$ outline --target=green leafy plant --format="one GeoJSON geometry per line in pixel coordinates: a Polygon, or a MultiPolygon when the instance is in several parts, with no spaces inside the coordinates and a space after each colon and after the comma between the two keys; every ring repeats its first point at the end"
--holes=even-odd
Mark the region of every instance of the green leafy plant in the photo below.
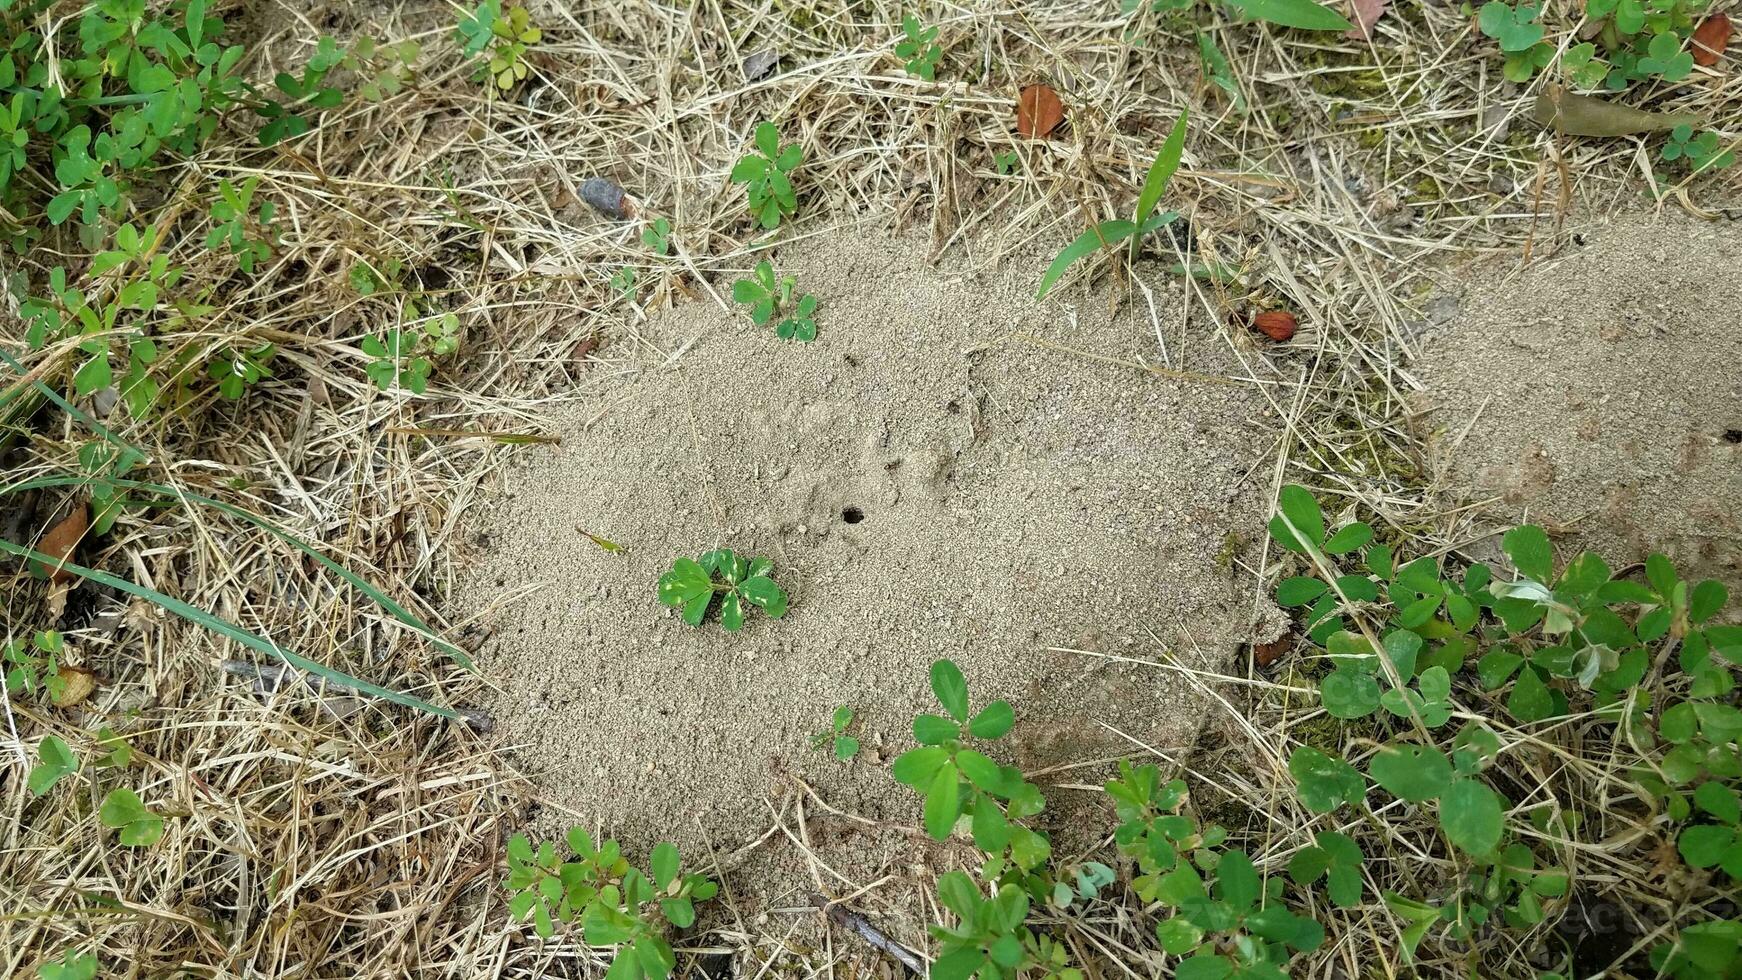
{"type": "Polygon", "coordinates": [[[8,694],[36,694],[39,690],[51,697],[58,697],[65,687],[66,682],[59,673],[59,659],[64,651],[64,642],[60,633],[53,631],[36,631],[27,642],[21,638],[11,638],[0,651],[5,667],[5,689],[8,694]]]}
{"type": "Polygon", "coordinates": [[[1042,299],[1071,264],[1097,250],[1129,241],[1128,260],[1135,262],[1145,236],[1170,224],[1179,217],[1175,211],[1153,213],[1180,163],[1183,152],[1187,117],[1183,111],[1149,169],[1130,221],[1115,219],[1100,222],[1080,236],[1062,251],[1042,277],[1036,298],[1042,299]]]}
{"type": "Polygon", "coordinates": [[[649,875],[630,866],[614,839],[595,847],[592,837],[577,826],[565,836],[571,854],[565,861],[549,841],[533,847],[524,835],[515,835],[508,843],[508,873],[503,885],[511,896],[508,910],[519,921],[531,920],[541,939],[554,935],[556,922],[580,921],[587,945],[618,948],[605,975],[610,980],[665,980],[675,967],[675,956],[666,936],[667,927],[686,928],[695,923],[695,903],[713,898],[718,886],[703,875],[682,873],[679,851],[672,843],[659,843],[652,852],[649,875]]]}
{"type": "Polygon", "coordinates": [[[914,719],[913,735],[921,746],[896,758],[891,771],[896,780],[924,795],[924,827],[933,839],[946,840],[964,815],[977,846],[992,855],[1007,855],[1011,863],[1025,871],[1039,867],[1050,855],[1050,846],[1042,835],[1012,822],[1041,812],[1045,803],[1037,787],[1023,779],[1018,769],[1000,765],[971,745],[1001,739],[1014,724],[1014,713],[1007,701],[995,700],[971,715],[965,678],[953,662],[939,659],[930,668],[931,689],[947,715],[922,714],[914,719]]]}
{"type": "Polygon", "coordinates": [[[1596,45],[1590,42],[1582,42],[1571,46],[1562,56],[1561,66],[1575,88],[1584,89],[1593,89],[1601,86],[1607,77],[1611,67],[1598,57],[1596,45]]]}
{"type": "Polygon", "coordinates": [[[1527,81],[1539,70],[1553,61],[1556,46],[1543,40],[1546,28],[1538,21],[1542,11],[1541,4],[1521,4],[1515,7],[1498,0],[1491,0],[1480,8],[1477,25],[1485,35],[1497,41],[1505,57],[1503,73],[1508,80],[1521,83],[1527,81]]]}
{"type": "Polygon", "coordinates": [[[772,122],[762,122],[756,127],[754,135],[755,152],[747,154],[737,162],[731,173],[731,182],[746,184],[751,216],[766,229],[777,229],[783,217],[789,217],[796,212],[797,199],[790,175],[802,162],[802,149],[797,143],[780,146],[778,131],[772,122]]]}
{"type": "Polygon", "coordinates": [[[244,273],[253,274],[257,265],[266,261],[272,253],[272,244],[278,240],[278,231],[273,227],[274,205],[269,201],[262,201],[256,210],[253,200],[261,179],[255,175],[247,178],[239,189],[225,179],[218,183],[219,199],[210,206],[213,226],[206,239],[206,247],[213,250],[224,244],[237,259],[238,265],[244,273]],[[248,223],[251,217],[256,219],[262,238],[251,238],[248,223]]]}
{"type": "Polygon", "coordinates": [[[936,26],[925,28],[915,15],[908,14],[903,17],[902,26],[904,37],[895,47],[895,54],[904,60],[904,66],[908,73],[928,81],[934,81],[937,66],[942,57],[942,48],[935,43],[940,30],[936,26]]]}
{"type": "Polygon", "coordinates": [[[64,777],[77,771],[78,763],[69,746],[56,736],[46,736],[38,746],[38,765],[32,768],[27,777],[27,787],[34,796],[40,797],[47,794],[64,777]]]}
{"type": "Polygon", "coordinates": [[[1014,151],[999,151],[994,156],[995,171],[1000,175],[1008,175],[1014,173],[1020,165],[1020,155],[1014,151]]]}
{"type": "Polygon", "coordinates": [[[843,762],[852,759],[859,751],[861,746],[858,739],[846,733],[854,718],[854,713],[850,707],[844,705],[837,708],[833,714],[830,729],[818,733],[812,736],[812,743],[815,748],[830,748],[835,759],[843,762]]]}
{"type": "Polygon", "coordinates": [[[630,296],[635,293],[638,282],[638,274],[632,266],[622,266],[612,276],[609,283],[612,289],[621,295],[630,296]]]}
{"type": "Polygon", "coordinates": [[[492,80],[496,90],[506,92],[529,75],[529,69],[524,57],[530,46],[542,40],[542,31],[531,24],[529,11],[519,5],[504,9],[500,0],[484,0],[458,22],[455,36],[464,57],[471,59],[489,53],[474,72],[474,81],[492,80]]]}
{"type": "Polygon", "coordinates": [[[361,343],[361,350],[372,359],[365,368],[366,375],[381,391],[391,391],[396,385],[417,394],[425,393],[432,366],[428,358],[417,354],[420,339],[418,334],[391,327],[381,335],[365,337],[361,343]]]}
{"type": "Polygon", "coordinates": [[[658,597],[665,606],[682,609],[683,621],[692,626],[700,624],[717,597],[720,601],[720,621],[725,630],[735,632],[743,626],[745,604],[761,608],[771,619],[781,619],[787,611],[788,598],[772,578],[773,562],[768,558],[739,556],[729,549],[717,549],[703,554],[698,561],[680,557],[658,582],[658,597]]]}
{"type": "Polygon", "coordinates": [[[1710,170],[1725,168],[1734,165],[1736,158],[1734,151],[1720,149],[1720,137],[1716,132],[1708,131],[1695,135],[1693,127],[1683,124],[1672,129],[1666,142],[1660,151],[1660,158],[1666,162],[1684,161],[1693,175],[1710,170]]]}
{"type": "Polygon", "coordinates": [[[669,254],[671,245],[670,240],[672,229],[671,223],[668,219],[661,217],[651,222],[649,226],[642,231],[641,242],[659,256],[665,256],[669,254]]]}
{"type": "MultiPolygon", "coordinates": [[[[1517,809],[1490,773],[1506,749],[1494,729],[1472,713],[1486,704],[1505,715],[1508,730],[1582,717],[1582,738],[1620,738],[1642,755],[1636,767],[1609,775],[1666,817],[1679,857],[1694,869],[1716,868],[1742,881],[1742,709],[1733,706],[1734,666],[1742,663],[1742,628],[1719,622],[1729,594],[1719,581],[1684,582],[1664,556],[1650,555],[1639,578],[1617,576],[1596,554],[1580,553],[1558,568],[1550,539],[1539,526],[1519,526],[1500,538],[1510,575],[1476,562],[1454,577],[1433,558],[1400,563],[1369,525],[1354,520],[1332,533],[1310,492],[1289,486],[1281,493],[1269,533],[1282,548],[1302,557],[1310,573],[1283,580],[1277,598],[1298,609],[1329,670],[1319,676],[1319,698],[1330,715],[1379,726],[1363,772],[1337,754],[1304,744],[1293,751],[1288,766],[1303,804],[1317,814],[1365,805],[1372,790],[1432,814],[1439,834],[1459,857],[1459,875],[1440,896],[1384,894],[1410,952],[1434,930],[1447,938],[1471,943],[1490,928],[1530,930],[1548,921],[1572,889],[1571,874],[1548,852],[1577,840],[1579,817],[1550,802],[1517,809]],[[1461,712],[1466,720],[1450,737],[1436,732],[1461,712]]],[[[1655,967],[1680,976],[1710,976],[1692,955],[1722,972],[1736,957],[1731,924],[1693,922],[1652,952],[1655,967]]],[[[1298,884],[1324,881],[1337,905],[1357,898],[1360,866],[1352,840],[1320,839],[1296,856],[1289,873],[1298,884]]]]}
{"type": "Polygon", "coordinates": [[[220,396],[228,400],[240,399],[247,389],[274,375],[269,365],[277,352],[277,347],[269,342],[251,348],[223,347],[206,364],[206,376],[217,384],[220,396]]]}
{"type": "Polygon", "coordinates": [[[127,510],[143,506],[143,502],[133,495],[121,481],[143,461],[143,455],[131,447],[118,448],[106,442],[93,440],[81,446],[78,455],[80,473],[84,476],[90,497],[90,533],[97,536],[107,534],[117,519],[127,510]]]}
{"type": "Polygon", "coordinates": [[[929,930],[940,943],[940,954],[929,972],[932,980],[968,980],[972,978],[1013,978],[1019,976],[1043,977],[1047,980],[1081,980],[1083,972],[1068,966],[1065,948],[1045,935],[1038,935],[1025,924],[1030,910],[1030,897],[1016,885],[1004,885],[988,898],[965,872],[953,871],[940,877],[938,887],[939,903],[957,917],[954,925],[932,925],[929,930]]]}
{"type": "Polygon", "coordinates": [[[99,965],[97,957],[92,954],[80,954],[68,949],[59,962],[47,962],[38,967],[38,977],[42,980],[94,980],[99,965]]]}
{"type": "Polygon", "coordinates": [[[99,811],[99,821],[103,826],[117,830],[120,842],[126,846],[141,847],[150,847],[160,840],[164,831],[163,819],[146,807],[134,791],[122,787],[111,790],[104,799],[99,811]]]}
{"type": "Polygon", "coordinates": [[[763,326],[780,313],[786,313],[777,325],[776,334],[781,339],[814,340],[817,331],[813,316],[819,302],[810,293],[799,295],[795,303],[796,285],[794,277],[786,276],[777,279],[770,263],[765,260],[759,262],[750,278],[737,280],[733,288],[734,301],[751,306],[752,321],[763,326]]]}

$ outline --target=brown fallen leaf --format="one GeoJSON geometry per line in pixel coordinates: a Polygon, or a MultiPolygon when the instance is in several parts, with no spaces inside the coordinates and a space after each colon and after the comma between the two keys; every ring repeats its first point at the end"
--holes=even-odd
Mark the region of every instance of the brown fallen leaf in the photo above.
{"type": "Polygon", "coordinates": [[[51,699],[56,706],[62,708],[72,707],[82,702],[93,693],[97,685],[96,674],[83,668],[61,665],[56,674],[60,681],[51,692],[51,699]]]}
{"type": "Polygon", "coordinates": [[[1726,14],[1719,12],[1706,17],[1692,33],[1691,42],[1692,55],[1696,64],[1707,67],[1717,64],[1727,47],[1732,30],[1731,21],[1726,14]]]}
{"type": "Polygon", "coordinates": [[[1353,0],[1354,15],[1352,21],[1355,26],[1344,34],[1346,38],[1354,40],[1364,40],[1372,38],[1372,29],[1386,11],[1389,0],[1353,0]]]}
{"type": "Polygon", "coordinates": [[[1538,95],[1531,112],[1532,118],[1540,124],[1564,134],[1582,136],[1609,137],[1670,130],[1680,125],[1698,125],[1701,119],[1695,114],[1650,112],[1566,91],[1564,87],[1551,85],[1538,95]]]}
{"type": "Polygon", "coordinates": [[[1046,138],[1062,123],[1064,116],[1062,103],[1054,90],[1046,84],[1032,84],[1021,88],[1019,95],[1016,126],[1018,134],[1026,138],[1046,138]]]}
{"type": "MultiPolygon", "coordinates": [[[[61,562],[68,560],[88,529],[88,515],[87,506],[81,502],[63,519],[43,535],[38,544],[36,550],[61,562]]],[[[40,561],[32,561],[33,570],[55,582],[64,582],[73,579],[73,574],[57,564],[53,566],[40,561]]]]}
{"type": "Polygon", "coordinates": [[[1293,635],[1286,633],[1281,637],[1268,643],[1256,644],[1253,648],[1254,657],[1257,664],[1260,668],[1268,668],[1295,647],[1295,639],[1293,635]]]}
{"type": "Polygon", "coordinates": [[[1273,340],[1281,342],[1291,339],[1296,330],[1297,322],[1294,314],[1286,311],[1269,311],[1256,314],[1252,320],[1252,326],[1273,340]]]}

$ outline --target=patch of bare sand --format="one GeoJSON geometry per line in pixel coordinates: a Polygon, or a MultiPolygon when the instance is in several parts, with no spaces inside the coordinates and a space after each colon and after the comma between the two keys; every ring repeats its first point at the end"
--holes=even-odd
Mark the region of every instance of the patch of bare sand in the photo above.
{"type": "Polygon", "coordinates": [[[1434,454],[1443,482],[1455,496],[1501,499],[1485,515],[1498,523],[1536,520],[1562,537],[1566,548],[1594,548],[1615,566],[1640,560],[1652,550],[1667,553],[1688,574],[1742,584],[1742,272],[1742,227],[1732,221],[1700,222],[1678,214],[1626,216],[1587,232],[1585,245],[1477,291],[1428,347],[1420,368],[1432,408],[1434,454]]]}
{"type": "MultiPolygon", "coordinates": [[[[1005,697],[1018,712],[1016,733],[994,753],[1031,771],[1059,767],[1041,783],[1098,783],[1119,754],[1190,747],[1206,707],[1178,673],[1050,647],[1219,667],[1252,635],[1256,590],[1235,563],[1260,536],[1271,445],[1248,424],[1263,404],[1248,385],[1219,380],[1242,372],[1220,338],[1191,329],[1173,357],[1206,379],[1160,377],[1130,364],[1156,349],[1148,307],[1109,317],[1104,292],[1070,305],[1034,303],[1029,271],[984,278],[929,264],[915,243],[846,234],[785,246],[774,261],[822,300],[815,343],[787,342],[708,301],[690,303],[634,328],[643,339],[630,368],[560,412],[561,447],[527,449],[508,477],[511,493],[483,523],[490,545],[457,600],[462,607],[498,606],[479,659],[504,690],[495,711],[508,741],[549,797],[639,849],[666,837],[693,848],[704,836],[723,854],[791,814],[796,774],[833,806],[881,825],[831,817],[809,800],[811,847],[864,882],[916,854],[918,812],[917,798],[890,778],[885,761],[911,745],[911,718],[935,707],[925,683],[929,663],[946,656],[962,665],[975,704],[1005,697]],[[721,546],[773,557],[793,605],[781,622],[753,614],[743,632],[727,635],[713,618],[694,630],[656,602],[655,582],[674,558],[721,546]],[[843,766],[810,743],[838,704],[854,708],[864,755],[843,766]],[[607,554],[576,528],[625,546],[607,554]]],[[[1054,825],[1099,795],[1049,788],[1054,825]]],[[[1177,333],[1184,292],[1157,290],[1162,322],[1177,333]]],[[[1110,826],[1097,810],[1085,833],[1102,836],[1110,826]]],[[[793,856],[785,866],[800,881],[805,862],[793,856]]]]}

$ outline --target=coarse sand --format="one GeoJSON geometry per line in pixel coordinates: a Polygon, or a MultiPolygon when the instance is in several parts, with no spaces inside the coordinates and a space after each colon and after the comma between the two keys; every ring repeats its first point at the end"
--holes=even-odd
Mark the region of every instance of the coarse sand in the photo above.
{"type": "Polygon", "coordinates": [[[1174,364],[1202,377],[1161,376],[1136,364],[1158,350],[1148,302],[1109,316],[1106,288],[1034,302],[1034,268],[974,275],[906,240],[845,232],[782,246],[773,262],[821,300],[815,342],[791,342],[704,297],[620,330],[578,394],[553,413],[562,445],[522,449],[499,505],[481,522],[482,552],[458,598],[461,607],[490,610],[480,661],[503,691],[493,710],[522,767],[539,777],[542,795],[635,847],[662,838],[729,849],[761,833],[800,776],[830,805],[873,821],[917,825],[918,799],[889,777],[886,761],[909,746],[914,713],[937,709],[925,682],[929,663],[945,656],[962,665],[974,704],[1008,698],[1018,714],[1016,733],[994,753],[1030,771],[1066,766],[1041,782],[1100,782],[1117,756],[1190,747],[1207,707],[1188,677],[1124,657],[1222,669],[1242,642],[1271,639],[1279,620],[1238,564],[1259,543],[1275,445],[1253,421],[1265,409],[1215,327],[1180,327],[1185,296],[1179,282],[1148,268],[1174,364]],[[724,633],[715,616],[693,629],[656,601],[655,582],[674,560],[721,546],[772,557],[793,604],[778,623],[753,611],[741,633],[724,633]],[[845,766],[811,743],[838,705],[851,706],[865,753],[845,766]],[[613,554],[580,532],[623,546],[613,554]]]}
{"type": "Polygon", "coordinates": [[[1563,549],[1592,548],[1617,568],[1659,550],[1674,558],[1685,576],[1716,577],[1742,588],[1742,227],[1733,221],[1702,222],[1676,214],[1624,216],[1573,238],[1583,245],[1476,291],[1430,343],[1419,367],[1428,395],[1439,475],[1454,497],[1494,501],[1484,516],[1496,523],[1535,520],[1562,538],[1563,549]]]}

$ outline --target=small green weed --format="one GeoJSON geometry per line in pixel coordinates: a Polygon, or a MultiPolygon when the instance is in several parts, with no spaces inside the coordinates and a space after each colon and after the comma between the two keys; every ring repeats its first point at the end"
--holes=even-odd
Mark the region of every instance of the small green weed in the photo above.
{"type": "Polygon", "coordinates": [[[474,70],[473,81],[491,80],[496,90],[506,92],[529,75],[529,68],[524,58],[529,47],[542,41],[542,31],[531,24],[530,15],[524,7],[516,6],[504,10],[500,0],[484,0],[460,21],[456,29],[456,39],[465,58],[475,58],[488,52],[488,57],[474,70]]]}
{"type": "Polygon", "coordinates": [[[1695,136],[1692,126],[1682,125],[1674,128],[1670,133],[1667,141],[1660,151],[1660,158],[1666,162],[1684,161],[1692,175],[1712,170],[1731,167],[1737,158],[1732,150],[1720,150],[1720,136],[1715,131],[1707,131],[1695,136]]]}
{"type": "Polygon", "coordinates": [[[1072,263],[1102,248],[1129,241],[1128,259],[1135,262],[1145,236],[1173,222],[1178,216],[1176,212],[1153,213],[1180,163],[1183,152],[1187,117],[1183,112],[1150,167],[1130,221],[1116,219],[1100,222],[1063,249],[1043,276],[1035,299],[1042,299],[1072,263]]]}
{"type": "Polygon", "coordinates": [[[773,562],[764,557],[746,558],[727,548],[704,553],[698,561],[680,557],[658,582],[658,597],[665,606],[682,609],[683,621],[692,626],[699,626],[716,597],[720,598],[721,624],[726,630],[735,632],[743,626],[745,604],[761,608],[771,619],[781,619],[787,611],[788,598],[772,578],[773,562]]]}
{"type": "Polygon", "coordinates": [[[417,354],[420,338],[420,334],[391,327],[381,335],[365,337],[360,344],[362,352],[371,358],[365,369],[366,376],[382,391],[391,391],[396,386],[417,394],[425,393],[432,366],[428,358],[417,354]]]}
{"type": "Polygon", "coordinates": [[[818,733],[812,736],[812,744],[814,748],[830,748],[835,759],[843,762],[852,759],[859,751],[861,746],[858,739],[846,733],[855,718],[851,707],[843,705],[837,708],[833,714],[830,729],[818,733]]]}
{"type": "Polygon", "coordinates": [[[32,768],[27,777],[27,787],[34,796],[40,797],[46,795],[64,777],[77,771],[78,762],[66,742],[54,736],[46,736],[38,746],[38,765],[32,768]]]}
{"type": "Polygon", "coordinates": [[[622,266],[612,276],[609,282],[610,287],[621,296],[632,296],[637,290],[639,279],[637,271],[632,266],[622,266]]]}
{"type": "Polygon", "coordinates": [[[942,57],[942,49],[935,42],[939,34],[939,28],[935,26],[925,28],[915,15],[908,14],[903,17],[902,24],[904,39],[895,46],[895,54],[904,60],[904,67],[911,74],[928,81],[934,81],[937,67],[942,57]]]}
{"type": "Polygon", "coordinates": [[[38,969],[38,977],[42,980],[94,980],[99,964],[96,956],[91,954],[79,954],[69,949],[63,955],[61,961],[44,963],[38,969]]]}
{"type": "Polygon", "coordinates": [[[1539,21],[1542,9],[1540,4],[1521,4],[1515,7],[1497,0],[1492,0],[1481,7],[1478,17],[1478,25],[1483,34],[1497,41],[1505,58],[1503,73],[1508,80],[1516,82],[1528,81],[1537,71],[1552,62],[1556,46],[1543,40],[1546,30],[1539,21]]]}
{"type": "Polygon", "coordinates": [[[253,274],[257,265],[265,262],[272,253],[272,245],[278,240],[278,231],[273,227],[274,205],[269,201],[263,201],[255,209],[253,200],[261,179],[255,175],[247,178],[239,189],[226,180],[219,181],[219,199],[210,206],[213,226],[207,237],[206,247],[213,250],[225,244],[244,273],[253,274]],[[251,238],[248,223],[251,217],[256,221],[261,234],[260,238],[251,238]]]}
{"type": "Polygon", "coordinates": [[[766,229],[777,229],[783,217],[789,217],[796,212],[797,199],[790,175],[802,162],[802,149],[797,143],[780,146],[778,131],[772,122],[763,122],[756,127],[754,135],[755,152],[746,155],[737,162],[731,173],[731,182],[746,184],[751,216],[766,229]]]}
{"type": "Polygon", "coordinates": [[[1020,155],[1015,151],[1002,151],[996,153],[994,157],[995,171],[1000,175],[1009,175],[1017,171],[1020,163],[1020,155]]]}
{"type": "Polygon", "coordinates": [[[672,228],[670,221],[666,218],[660,217],[651,222],[649,226],[643,230],[641,238],[642,243],[653,251],[656,255],[665,256],[669,254],[671,245],[670,239],[672,228]]]}
{"type": "Polygon", "coordinates": [[[717,893],[717,885],[702,875],[681,873],[679,849],[669,843],[658,844],[652,852],[649,875],[630,866],[616,841],[608,839],[596,848],[590,835],[577,826],[565,835],[571,856],[561,860],[553,843],[543,842],[535,849],[524,835],[515,835],[508,843],[508,874],[503,884],[511,896],[508,910],[520,922],[530,918],[541,939],[554,935],[556,923],[580,920],[586,944],[598,947],[618,947],[606,975],[609,980],[666,980],[675,966],[675,955],[666,937],[667,925],[686,929],[696,921],[695,902],[708,900],[717,893]]]}
{"type": "Polygon", "coordinates": [[[793,276],[784,276],[777,281],[771,264],[766,260],[759,262],[750,278],[737,280],[734,284],[733,295],[735,301],[751,306],[752,321],[760,326],[767,324],[778,313],[786,313],[777,325],[776,335],[782,340],[795,339],[808,342],[816,338],[814,314],[819,302],[810,293],[799,295],[795,304],[796,284],[793,276]]]}
{"type": "Polygon", "coordinates": [[[133,790],[122,787],[111,790],[104,799],[99,811],[99,821],[104,826],[118,831],[118,838],[123,845],[137,847],[148,847],[158,842],[164,833],[164,821],[147,807],[133,790]]]}
{"type": "Polygon", "coordinates": [[[64,651],[64,642],[60,633],[53,631],[36,631],[27,642],[21,638],[10,639],[0,652],[5,668],[5,689],[8,694],[36,694],[40,691],[52,698],[58,697],[65,687],[66,681],[59,675],[59,659],[64,651]]]}

